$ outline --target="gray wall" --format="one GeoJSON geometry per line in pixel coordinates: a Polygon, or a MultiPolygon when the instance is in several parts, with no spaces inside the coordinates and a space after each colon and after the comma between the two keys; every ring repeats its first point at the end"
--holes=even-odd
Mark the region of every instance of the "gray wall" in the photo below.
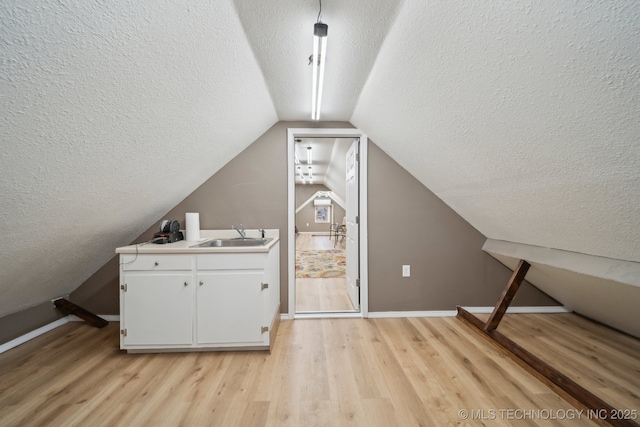
{"type": "MultiPolygon", "coordinates": [[[[392,311],[453,310],[457,305],[478,306],[494,306],[510,278],[511,271],[481,250],[486,238],[374,144],[369,145],[369,195],[368,202],[369,240],[369,311],[392,311]],[[411,278],[401,277],[403,263],[411,266],[411,278]]],[[[556,302],[529,284],[523,284],[513,302],[514,305],[556,305],[556,302]]]]}
{"type": "MultiPolygon", "coordinates": [[[[493,306],[511,275],[507,268],[481,250],[485,238],[371,142],[369,154],[369,311],[411,311],[453,309],[456,305],[493,306]],[[401,264],[410,264],[412,277],[401,278],[401,264]]],[[[287,155],[286,132],[288,127],[353,127],[344,122],[278,122],[245,150],[226,165],[131,243],[148,241],[164,218],[178,219],[184,226],[185,212],[199,212],[202,229],[228,229],[233,224],[243,223],[247,228],[276,228],[280,230],[281,244],[281,308],[284,313],[288,308],[287,265],[288,238],[287,221],[287,155]]],[[[69,296],[72,301],[98,314],[118,314],[118,261],[115,256],[69,296]]],[[[0,318],[0,341],[4,342],[56,319],[59,315],[49,303],[0,318]]],[[[524,285],[513,303],[520,305],[549,305],[555,302],[533,287],[524,285]]]]}
{"type": "MultiPolygon", "coordinates": [[[[297,228],[299,232],[329,232],[330,224],[324,223],[315,223],[315,207],[312,201],[296,214],[295,219],[297,228]]],[[[319,191],[330,191],[330,189],[322,184],[306,185],[297,184],[295,187],[295,206],[298,207],[312,196],[319,191]]],[[[332,201],[332,208],[335,222],[341,223],[346,211],[336,203],[332,201]]]]}
{"type": "Polygon", "coordinates": [[[61,318],[67,316],[54,308],[53,302],[47,302],[4,316],[0,320],[0,344],[5,343],[28,333],[38,328],[53,322],[61,318]]]}
{"type": "MultiPolygon", "coordinates": [[[[232,160],[174,208],[161,218],[132,243],[150,240],[163,218],[176,219],[184,226],[185,212],[200,212],[200,229],[229,229],[232,224],[242,224],[247,228],[275,228],[280,230],[281,307],[285,312],[288,306],[287,283],[287,256],[288,246],[287,213],[287,128],[352,128],[348,122],[287,122],[283,121],[275,124],[251,145],[232,160]]],[[[118,261],[115,257],[71,295],[71,300],[97,313],[114,314],[119,313],[118,292],[118,261]]]]}

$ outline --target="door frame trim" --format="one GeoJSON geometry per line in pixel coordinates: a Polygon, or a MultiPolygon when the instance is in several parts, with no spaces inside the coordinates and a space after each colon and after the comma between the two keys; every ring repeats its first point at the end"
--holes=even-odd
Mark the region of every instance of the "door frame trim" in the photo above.
{"type": "MultiPolygon", "coordinates": [[[[295,316],[295,182],[295,169],[294,150],[296,138],[320,137],[331,138],[360,138],[359,191],[359,217],[360,228],[359,233],[360,271],[360,313],[355,313],[357,317],[368,318],[368,216],[367,212],[368,198],[368,138],[360,129],[346,128],[287,128],[287,161],[288,169],[287,173],[288,199],[288,252],[288,319],[293,319],[297,317],[309,317],[307,316],[295,316]]],[[[328,313],[323,317],[354,317],[354,313],[346,313],[342,316],[338,313],[328,313]]],[[[318,313],[319,318],[323,313],[318,313]]]]}

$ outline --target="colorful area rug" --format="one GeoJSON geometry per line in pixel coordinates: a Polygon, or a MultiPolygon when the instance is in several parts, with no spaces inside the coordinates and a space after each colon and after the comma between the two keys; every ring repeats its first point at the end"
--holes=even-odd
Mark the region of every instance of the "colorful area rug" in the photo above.
{"type": "Polygon", "coordinates": [[[296,278],[339,278],[346,277],[346,255],[344,250],[333,249],[335,250],[314,250],[296,251],[296,278]]]}

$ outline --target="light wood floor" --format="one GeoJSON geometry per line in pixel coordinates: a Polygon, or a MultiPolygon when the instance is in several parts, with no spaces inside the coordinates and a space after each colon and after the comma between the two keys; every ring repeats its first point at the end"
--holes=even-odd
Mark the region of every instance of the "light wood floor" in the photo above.
{"type": "MultiPolygon", "coordinates": [[[[296,278],[296,312],[321,312],[344,311],[354,311],[354,308],[348,295],[346,289],[346,278],[296,278]]],[[[296,234],[296,250],[319,250],[334,249],[335,238],[330,240],[328,236],[318,236],[306,233],[296,234]]],[[[339,240],[335,246],[335,249],[345,249],[345,245],[344,240],[339,240]]]]}
{"type": "Polygon", "coordinates": [[[635,409],[639,412],[637,420],[640,424],[640,340],[613,330],[605,326],[573,314],[545,315],[520,314],[505,316],[498,328],[500,332],[564,374],[617,409],[635,409]]]}
{"type": "MultiPolygon", "coordinates": [[[[260,352],[149,354],[130,355],[118,349],[118,323],[99,330],[80,323],[70,323],[0,355],[0,426],[137,426],[358,426],[535,425],[588,426],[597,424],[587,418],[563,421],[540,419],[518,422],[508,418],[518,410],[570,411],[573,407],[455,318],[404,319],[309,319],[282,322],[271,354],[260,352]],[[461,419],[461,413],[490,418],[493,409],[495,420],[461,419]]],[[[536,349],[573,376],[598,388],[610,403],[622,409],[640,409],[639,341],[586,322],[573,314],[505,317],[506,333],[518,335],[525,348],[536,349]]]]}

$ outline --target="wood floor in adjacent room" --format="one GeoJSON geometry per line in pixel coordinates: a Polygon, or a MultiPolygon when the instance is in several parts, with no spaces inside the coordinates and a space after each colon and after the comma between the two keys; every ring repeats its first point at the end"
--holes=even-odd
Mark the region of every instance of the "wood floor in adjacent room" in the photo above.
{"type": "MultiPolygon", "coordinates": [[[[295,289],[296,300],[295,309],[297,313],[310,312],[331,312],[336,311],[340,312],[351,311],[355,311],[352,303],[347,292],[346,283],[346,278],[296,278],[295,289]]],[[[296,250],[332,250],[334,249],[345,250],[345,243],[344,239],[329,238],[329,235],[317,235],[309,233],[300,233],[296,235],[296,250]]]]}
{"type": "MultiPolygon", "coordinates": [[[[0,355],[0,426],[109,426],[113,425],[188,426],[352,426],[541,425],[582,426],[597,425],[585,416],[571,420],[543,419],[516,421],[518,410],[548,418],[575,408],[455,318],[412,318],[408,319],[307,319],[282,322],[271,355],[266,352],[214,352],[159,354],[128,354],[118,349],[118,323],[99,330],[80,323],[70,323],[0,355]]],[[[565,373],[595,391],[618,409],[640,410],[640,341],[569,314],[540,315],[507,315],[499,328],[527,348],[540,354],[565,373]]]]}

